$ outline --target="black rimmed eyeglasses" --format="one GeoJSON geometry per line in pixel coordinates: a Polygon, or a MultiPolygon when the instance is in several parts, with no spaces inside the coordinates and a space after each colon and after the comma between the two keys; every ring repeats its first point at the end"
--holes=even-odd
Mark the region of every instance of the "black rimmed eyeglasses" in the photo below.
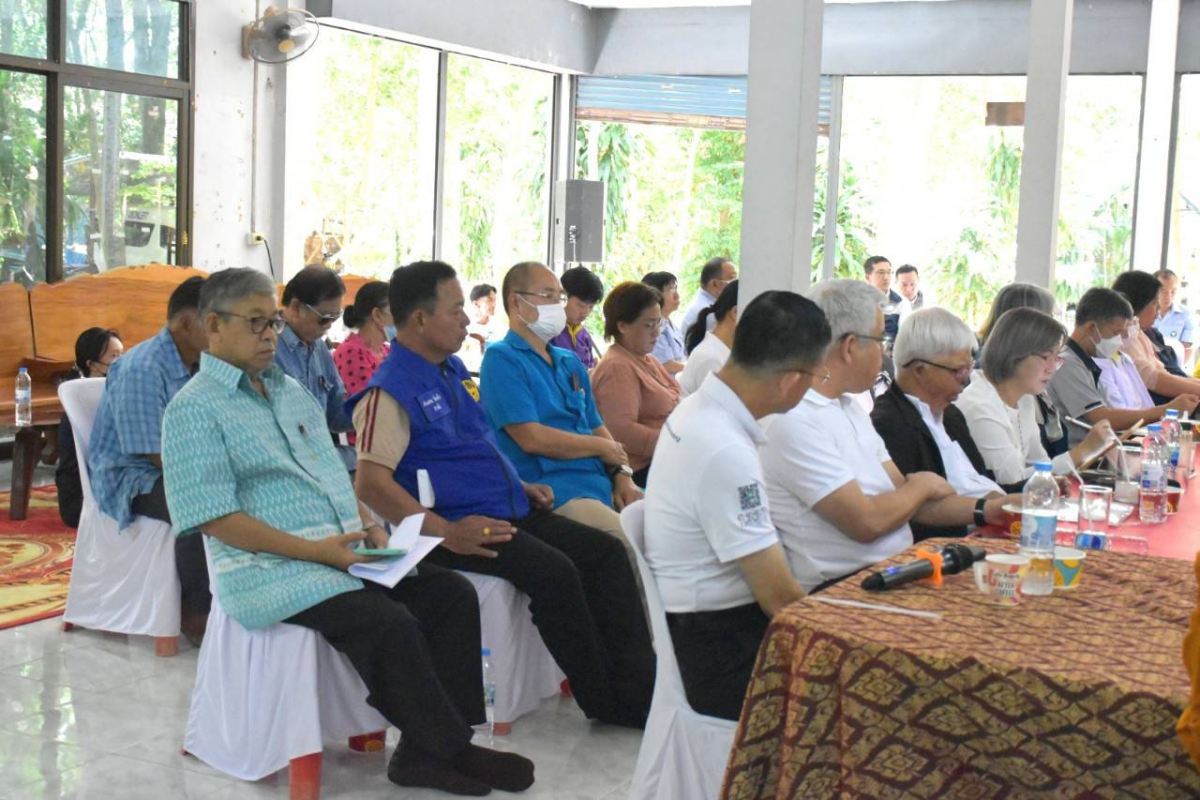
{"type": "Polygon", "coordinates": [[[275,334],[281,334],[286,325],[286,321],[282,316],[268,317],[249,317],[232,312],[224,311],[215,311],[220,315],[242,319],[248,322],[251,332],[256,335],[260,335],[269,326],[275,334]]]}

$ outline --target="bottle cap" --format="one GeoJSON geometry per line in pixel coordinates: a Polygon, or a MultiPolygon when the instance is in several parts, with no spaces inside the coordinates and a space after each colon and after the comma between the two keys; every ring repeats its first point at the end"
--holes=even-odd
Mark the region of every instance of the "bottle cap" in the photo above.
{"type": "Polygon", "coordinates": [[[1039,472],[1048,472],[1052,470],[1052,462],[1037,462],[1035,465],[1035,470],[1039,472]]]}
{"type": "Polygon", "coordinates": [[[483,648],[481,652],[482,656],[485,657],[489,657],[490,655],[490,649],[488,648],[483,648]]]}
{"type": "Polygon", "coordinates": [[[1157,432],[1161,431],[1161,426],[1159,423],[1155,423],[1148,426],[1147,430],[1151,432],[1157,432]]]}
{"type": "Polygon", "coordinates": [[[1179,411],[1176,409],[1167,409],[1167,417],[1173,419],[1177,419],[1179,416],[1179,411]]]}
{"type": "Polygon", "coordinates": [[[27,368],[25,367],[20,367],[19,370],[19,374],[23,374],[27,373],[27,368]]]}

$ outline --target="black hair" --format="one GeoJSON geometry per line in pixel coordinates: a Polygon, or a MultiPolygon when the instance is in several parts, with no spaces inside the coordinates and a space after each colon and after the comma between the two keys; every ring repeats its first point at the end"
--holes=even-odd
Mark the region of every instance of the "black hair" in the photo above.
{"type": "Polygon", "coordinates": [[[658,290],[641,282],[626,281],[615,287],[609,294],[604,303],[603,310],[605,321],[604,335],[607,340],[615,340],[619,332],[619,323],[634,323],[646,310],[655,304],[662,305],[662,297],[658,290]]]}
{"type": "Polygon", "coordinates": [[[739,368],[752,372],[812,367],[822,361],[832,338],[830,325],[823,311],[812,301],[793,292],[776,290],[761,293],[741,311],[730,358],[731,362],[739,368]]]}
{"type": "Polygon", "coordinates": [[[119,334],[114,330],[97,327],[92,327],[81,333],[75,344],[75,366],[73,371],[84,377],[91,377],[88,362],[100,362],[100,361],[111,340],[115,338],[119,339],[119,334]]]}
{"type": "Polygon", "coordinates": [[[699,285],[702,287],[714,280],[720,279],[723,272],[723,266],[727,263],[731,263],[728,257],[715,257],[708,260],[703,266],[700,274],[699,285]]]}
{"type": "Polygon", "coordinates": [[[594,305],[602,300],[604,295],[604,287],[599,277],[586,267],[579,266],[566,270],[562,275],[560,281],[564,292],[570,297],[574,297],[585,303],[594,305]]]}
{"type": "Polygon", "coordinates": [[[1121,273],[1114,282],[1112,289],[1121,294],[1129,301],[1136,315],[1149,305],[1157,300],[1161,287],[1159,279],[1150,273],[1139,270],[1132,270],[1121,273]]]}
{"type": "Polygon", "coordinates": [[[283,306],[288,306],[294,299],[311,306],[330,300],[339,299],[345,295],[345,287],[341,277],[328,268],[320,265],[310,265],[299,271],[285,286],[281,301],[283,306]]]}
{"type": "Polygon", "coordinates": [[[646,274],[642,279],[642,283],[651,286],[664,293],[669,286],[673,284],[678,285],[677,277],[672,273],[668,271],[656,271],[646,274]]]}
{"type": "Polygon", "coordinates": [[[898,268],[894,273],[897,278],[901,275],[911,273],[919,275],[919,270],[914,265],[906,264],[898,268]]]}
{"type": "Polygon", "coordinates": [[[725,287],[717,298],[716,302],[702,310],[696,321],[692,325],[685,334],[685,350],[688,355],[703,341],[707,332],[707,318],[711,313],[719,323],[737,306],[738,280],[734,280],[725,287]]]}
{"type": "Polygon", "coordinates": [[[881,255],[869,256],[864,262],[863,267],[866,275],[871,275],[874,271],[876,266],[881,263],[891,263],[889,259],[881,255]]]}
{"type": "Polygon", "coordinates": [[[1134,311],[1129,301],[1119,292],[1103,287],[1092,287],[1082,296],[1076,308],[1075,319],[1075,328],[1080,327],[1090,322],[1103,323],[1116,319],[1130,320],[1134,318],[1134,311]]]}
{"type": "Polygon", "coordinates": [[[457,273],[450,265],[440,261],[419,261],[396,269],[391,276],[389,291],[390,310],[397,326],[403,326],[415,311],[420,310],[429,311],[436,304],[439,285],[444,281],[456,279],[457,273]]]}
{"type": "Polygon", "coordinates": [[[192,276],[184,281],[173,291],[168,300],[167,315],[168,322],[175,319],[178,315],[186,311],[198,311],[200,303],[200,293],[206,278],[199,276],[192,276]]]}
{"type": "Polygon", "coordinates": [[[469,298],[471,302],[475,302],[488,296],[496,292],[496,287],[486,283],[475,285],[470,292],[469,298]]]}
{"type": "Polygon", "coordinates": [[[389,303],[389,284],[382,281],[370,281],[362,286],[357,293],[353,303],[345,307],[342,319],[346,327],[352,329],[358,329],[370,319],[371,314],[374,309],[387,307],[389,303]]]}

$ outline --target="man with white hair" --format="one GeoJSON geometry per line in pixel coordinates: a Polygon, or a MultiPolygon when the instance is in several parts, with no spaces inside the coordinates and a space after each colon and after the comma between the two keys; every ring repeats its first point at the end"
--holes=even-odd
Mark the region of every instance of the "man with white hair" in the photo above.
{"type": "Polygon", "coordinates": [[[896,466],[865,411],[852,398],[872,386],[880,370],[884,340],[884,294],[863,281],[833,280],[818,283],[808,295],[824,312],[831,326],[832,342],[824,363],[827,377],[813,385],[799,405],[770,422],[762,458],[772,519],[780,535],[794,575],[807,592],[818,591],[868,566],[899,553],[914,542],[909,520],[935,525],[958,524],[971,517],[975,500],[960,498],[947,480],[929,471],[905,475],[896,466]]]}
{"type": "MultiPolygon", "coordinates": [[[[876,401],[870,418],[902,474],[928,471],[947,479],[961,499],[972,499],[980,516],[976,519],[975,508],[963,508],[963,519],[951,525],[933,526],[914,520],[911,524],[915,541],[938,536],[965,535],[969,523],[979,524],[987,515],[987,501],[1003,498],[1004,490],[997,485],[973,439],[963,413],[953,404],[970,381],[976,342],[975,335],[961,319],[943,308],[928,308],[912,312],[901,322],[894,350],[897,371],[895,382],[876,401]]],[[[1020,483],[1009,488],[1019,493],[1020,483]]],[[[993,507],[1004,504],[998,500],[993,507]]]]}

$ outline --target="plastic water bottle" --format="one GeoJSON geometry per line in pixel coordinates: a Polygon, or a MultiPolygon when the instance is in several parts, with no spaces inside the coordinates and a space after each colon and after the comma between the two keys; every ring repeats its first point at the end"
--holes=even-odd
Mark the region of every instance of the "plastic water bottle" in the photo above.
{"type": "Polygon", "coordinates": [[[1166,446],[1167,458],[1167,477],[1174,480],[1178,480],[1177,474],[1180,462],[1181,448],[1181,426],[1179,422],[1179,412],[1174,409],[1169,409],[1165,420],[1161,423],[1163,440],[1166,446]]]}
{"type": "Polygon", "coordinates": [[[17,375],[15,397],[15,426],[20,427],[27,427],[32,425],[32,402],[31,379],[25,367],[20,367],[17,375]]]}
{"type": "Polygon", "coordinates": [[[1053,589],[1053,565],[1058,513],[1059,488],[1052,474],[1052,465],[1048,462],[1040,462],[1035,465],[1035,473],[1026,483],[1022,496],[1022,516],[1020,542],[1020,553],[1030,559],[1030,566],[1022,591],[1029,595],[1050,595],[1053,589]]]}
{"type": "Polygon", "coordinates": [[[486,724],[475,726],[475,730],[483,736],[486,741],[491,741],[494,733],[494,721],[496,690],[495,678],[490,660],[490,649],[484,647],[481,652],[482,656],[482,666],[483,694],[485,706],[486,724]]]}
{"type": "Polygon", "coordinates": [[[1161,426],[1157,424],[1149,425],[1147,436],[1143,440],[1141,459],[1141,483],[1139,497],[1139,513],[1141,521],[1145,523],[1161,523],[1166,520],[1167,490],[1167,473],[1169,462],[1169,455],[1166,444],[1163,439],[1161,426]]]}

